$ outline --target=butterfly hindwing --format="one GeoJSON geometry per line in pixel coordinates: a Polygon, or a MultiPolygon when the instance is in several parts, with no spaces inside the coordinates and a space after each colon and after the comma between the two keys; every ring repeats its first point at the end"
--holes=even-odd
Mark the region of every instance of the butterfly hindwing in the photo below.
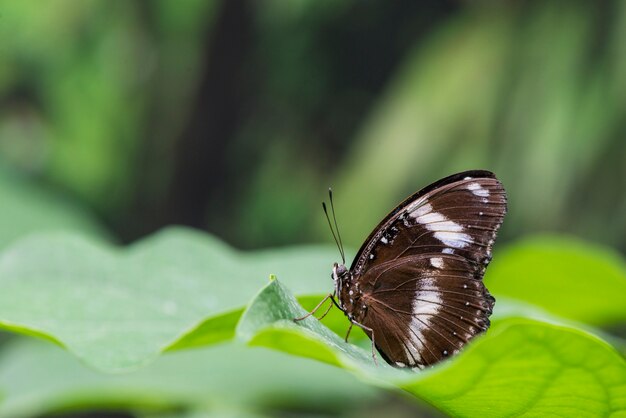
{"type": "Polygon", "coordinates": [[[431,253],[407,256],[381,264],[367,271],[360,281],[363,292],[363,301],[367,308],[363,318],[359,318],[365,326],[373,330],[376,345],[387,361],[398,367],[421,367],[432,364],[455,353],[473,336],[487,329],[494,301],[482,283],[480,272],[476,271],[470,262],[457,255],[431,253]]]}

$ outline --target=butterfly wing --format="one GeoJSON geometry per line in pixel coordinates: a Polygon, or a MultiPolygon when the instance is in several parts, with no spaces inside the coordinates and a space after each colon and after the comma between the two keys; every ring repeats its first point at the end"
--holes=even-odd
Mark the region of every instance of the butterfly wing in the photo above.
{"type": "Polygon", "coordinates": [[[373,331],[377,348],[389,363],[401,367],[421,367],[435,363],[455,353],[475,335],[484,331],[489,327],[489,318],[495,301],[481,282],[482,275],[469,261],[457,255],[433,253],[407,256],[380,264],[368,271],[362,278],[363,301],[367,308],[360,322],[373,331]]]}
{"type": "MultiPolygon", "coordinates": [[[[370,235],[359,251],[351,268],[352,276],[361,289],[364,307],[353,313],[357,321],[374,331],[375,343],[387,361],[398,366],[417,367],[432,364],[459,350],[469,339],[488,328],[490,315],[495,302],[482,283],[483,272],[491,259],[492,246],[506,211],[506,193],[501,183],[489,171],[468,171],[447,177],[414,194],[393,210],[370,235]]],[[[345,302],[345,296],[340,294],[341,302],[345,302]]]]}
{"type": "Polygon", "coordinates": [[[447,177],[427,187],[408,198],[392,211],[369,236],[357,254],[351,268],[352,273],[357,276],[381,263],[411,255],[430,253],[455,254],[461,256],[475,265],[477,270],[483,271],[491,259],[491,248],[506,211],[506,194],[502,185],[490,171],[467,171],[447,177]]]}

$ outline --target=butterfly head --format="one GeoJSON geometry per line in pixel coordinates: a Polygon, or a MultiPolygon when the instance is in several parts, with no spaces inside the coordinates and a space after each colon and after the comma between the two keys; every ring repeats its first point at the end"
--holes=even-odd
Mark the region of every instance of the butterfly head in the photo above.
{"type": "Polygon", "coordinates": [[[335,286],[335,294],[341,295],[343,286],[346,282],[349,272],[345,265],[343,264],[334,263],[332,272],[331,276],[334,282],[335,286]]]}
{"type": "Polygon", "coordinates": [[[335,282],[336,283],[341,281],[345,279],[345,278],[348,273],[348,269],[342,264],[334,263],[333,266],[332,274],[332,278],[335,282]]]}

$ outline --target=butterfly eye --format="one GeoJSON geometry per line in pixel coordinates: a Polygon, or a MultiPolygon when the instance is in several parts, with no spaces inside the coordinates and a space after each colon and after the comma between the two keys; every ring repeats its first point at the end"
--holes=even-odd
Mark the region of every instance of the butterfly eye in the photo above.
{"type": "Polygon", "coordinates": [[[347,272],[347,268],[342,264],[343,265],[339,265],[336,270],[337,271],[337,275],[340,277],[344,276],[347,272]]]}
{"type": "Polygon", "coordinates": [[[334,263],[333,270],[331,276],[332,280],[342,280],[347,273],[347,269],[344,264],[339,265],[336,263],[334,263]]]}

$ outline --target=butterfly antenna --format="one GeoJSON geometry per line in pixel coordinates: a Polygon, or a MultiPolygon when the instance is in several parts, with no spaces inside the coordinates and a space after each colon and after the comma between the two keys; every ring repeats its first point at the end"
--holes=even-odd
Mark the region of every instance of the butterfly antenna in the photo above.
{"type": "MultiPolygon", "coordinates": [[[[336,235],[333,229],[325,202],[322,202],[322,206],[330,229],[336,244],[339,250],[342,260],[345,260],[343,253],[343,251],[340,245],[336,235]]],[[[342,262],[345,264],[345,261],[342,262]]]]}
{"type": "Polygon", "coordinates": [[[332,190],[333,189],[329,188],[329,196],[332,214],[336,232],[338,237],[339,245],[341,249],[341,254],[343,262],[344,265],[345,263],[345,254],[344,249],[337,222],[335,213],[333,199],[332,190]]]}

